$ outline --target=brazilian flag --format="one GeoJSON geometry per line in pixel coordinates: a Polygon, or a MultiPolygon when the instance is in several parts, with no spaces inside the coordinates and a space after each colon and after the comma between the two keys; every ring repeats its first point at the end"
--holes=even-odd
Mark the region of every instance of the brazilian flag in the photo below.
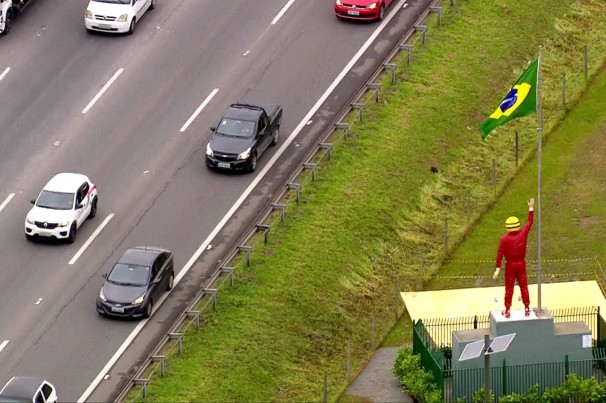
{"type": "Polygon", "coordinates": [[[526,70],[520,77],[502,101],[493,114],[478,127],[484,141],[493,129],[513,119],[525,116],[537,110],[537,80],[539,60],[537,58],[526,70]]]}

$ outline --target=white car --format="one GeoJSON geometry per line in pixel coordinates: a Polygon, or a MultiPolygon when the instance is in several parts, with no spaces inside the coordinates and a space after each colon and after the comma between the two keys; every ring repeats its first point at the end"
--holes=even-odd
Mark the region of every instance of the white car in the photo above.
{"type": "Polygon", "coordinates": [[[85,26],[88,31],[97,31],[121,33],[127,33],[131,34],[134,32],[136,23],[140,20],[145,12],[154,8],[155,4],[154,0],[90,0],[85,15],[85,26]]]}
{"type": "Polygon", "coordinates": [[[61,239],[66,239],[71,243],[75,242],[76,231],[87,218],[92,218],[96,215],[98,202],[98,195],[96,187],[87,176],[75,173],[59,173],[54,176],[44,187],[37,199],[31,201],[34,206],[26,216],[25,225],[25,236],[29,240],[35,237],[43,237],[61,239]]]}
{"type": "Polygon", "coordinates": [[[0,391],[0,402],[20,402],[43,403],[57,403],[57,392],[55,387],[49,382],[39,378],[23,376],[16,376],[11,378],[8,382],[0,391]]]}

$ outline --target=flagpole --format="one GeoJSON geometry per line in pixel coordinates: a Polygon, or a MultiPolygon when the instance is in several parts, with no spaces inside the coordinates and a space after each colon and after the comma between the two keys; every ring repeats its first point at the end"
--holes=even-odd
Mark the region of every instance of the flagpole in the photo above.
{"type": "Polygon", "coordinates": [[[538,303],[537,316],[541,316],[543,312],[542,308],[541,293],[541,210],[541,182],[542,160],[542,134],[543,132],[541,90],[542,85],[541,74],[542,46],[539,46],[537,76],[537,105],[538,127],[538,149],[537,153],[538,167],[538,183],[537,206],[537,227],[538,232],[537,245],[537,276],[538,298],[538,303]]]}

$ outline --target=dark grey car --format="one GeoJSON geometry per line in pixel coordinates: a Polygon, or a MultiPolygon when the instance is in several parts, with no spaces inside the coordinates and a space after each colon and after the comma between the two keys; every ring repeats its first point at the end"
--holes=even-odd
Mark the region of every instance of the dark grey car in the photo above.
{"type": "Polygon", "coordinates": [[[174,266],[172,252],[166,249],[156,247],[142,246],[129,249],[120,257],[110,272],[104,275],[105,281],[99,293],[96,304],[98,313],[104,315],[120,317],[149,317],[152,313],[154,303],[158,301],[164,292],[172,289],[174,282],[174,266]]]}

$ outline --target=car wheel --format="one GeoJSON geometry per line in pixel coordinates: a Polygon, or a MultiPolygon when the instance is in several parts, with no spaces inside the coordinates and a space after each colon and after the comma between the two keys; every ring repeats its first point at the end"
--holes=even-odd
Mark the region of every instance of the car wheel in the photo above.
{"type": "Polygon", "coordinates": [[[26,239],[29,241],[33,241],[34,237],[32,235],[26,234],[25,235],[26,239]]]}
{"type": "Polygon", "coordinates": [[[152,10],[155,8],[155,0],[151,0],[151,5],[150,3],[149,9],[152,10]]]}
{"type": "Polygon", "coordinates": [[[9,11],[6,16],[5,26],[4,30],[1,34],[1,35],[5,35],[8,34],[12,25],[12,11],[9,11]]]}
{"type": "Polygon", "coordinates": [[[145,318],[149,318],[151,316],[153,309],[153,302],[154,301],[150,300],[147,305],[145,309],[144,316],[145,318]]]}
{"type": "Polygon", "coordinates": [[[249,166],[249,172],[253,173],[256,169],[257,163],[257,156],[256,152],[253,152],[249,166]]]}
{"type": "Polygon", "coordinates": [[[97,206],[98,200],[96,196],[92,201],[91,208],[88,218],[93,218],[96,216],[97,210],[97,206]]]}
{"type": "Polygon", "coordinates": [[[279,138],[279,128],[276,128],[273,133],[272,139],[270,144],[271,146],[275,146],[278,142],[279,138]]]}
{"type": "Polygon", "coordinates": [[[166,290],[168,291],[172,290],[172,289],[174,285],[174,274],[172,271],[171,274],[170,274],[166,290]]]}
{"type": "Polygon", "coordinates": [[[75,242],[77,228],[75,223],[74,222],[70,228],[70,229],[68,237],[68,242],[71,244],[75,242]]]}
{"type": "Polygon", "coordinates": [[[136,24],[136,19],[134,16],[133,19],[131,21],[128,33],[129,35],[133,33],[134,33],[136,24]]]}
{"type": "Polygon", "coordinates": [[[385,7],[383,3],[380,8],[379,13],[378,19],[379,21],[383,20],[385,11],[385,7]]]}

